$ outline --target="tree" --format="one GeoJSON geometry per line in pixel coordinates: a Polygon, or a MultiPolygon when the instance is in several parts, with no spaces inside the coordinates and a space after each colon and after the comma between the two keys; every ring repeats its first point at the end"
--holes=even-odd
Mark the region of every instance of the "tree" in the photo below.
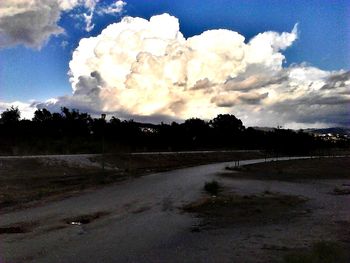
{"type": "Polygon", "coordinates": [[[196,118],[186,119],[183,125],[185,128],[187,133],[188,133],[192,136],[198,135],[203,133],[207,131],[209,127],[207,123],[205,121],[198,118],[196,118]]]}
{"type": "Polygon", "coordinates": [[[245,129],[241,120],[236,118],[234,115],[226,114],[219,114],[217,117],[210,121],[210,124],[213,129],[217,143],[223,147],[239,147],[243,142],[242,140],[243,132],[245,129]]]}
{"type": "Polygon", "coordinates": [[[32,120],[35,122],[44,122],[52,119],[52,115],[50,111],[49,111],[44,108],[45,109],[39,109],[35,111],[34,116],[32,120]]]}
{"type": "Polygon", "coordinates": [[[211,126],[215,129],[221,132],[226,134],[239,132],[244,131],[245,128],[241,120],[236,118],[234,115],[228,114],[219,114],[218,116],[211,121],[210,122],[211,126]]]}
{"type": "Polygon", "coordinates": [[[112,117],[110,120],[110,122],[111,124],[116,126],[120,126],[121,122],[121,120],[120,119],[113,116],[112,117]]]}
{"type": "Polygon", "coordinates": [[[12,124],[18,122],[20,118],[20,112],[18,108],[18,107],[11,106],[11,108],[10,109],[6,109],[2,114],[1,112],[1,122],[5,124],[12,124]]]}
{"type": "Polygon", "coordinates": [[[68,108],[64,107],[61,109],[62,115],[61,113],[62,118],[61,127],[65,134],[69,136],[82,136],[89,135],[91,131],[92,119],[90,115],[86,113],[80,113],[79,110],[75,109],[69,110],[68,108]]]}

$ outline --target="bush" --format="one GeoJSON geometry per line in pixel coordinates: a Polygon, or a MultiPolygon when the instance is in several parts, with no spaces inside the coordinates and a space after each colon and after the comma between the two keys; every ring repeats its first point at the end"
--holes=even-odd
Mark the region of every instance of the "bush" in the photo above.
{"type": "Polygon", "coordinates": [[[219,193],[220,187],[217,181],[214,180],[210,182],[205,182],[204,189],[208,194],[213,195],[217,195],[219,193]]]}

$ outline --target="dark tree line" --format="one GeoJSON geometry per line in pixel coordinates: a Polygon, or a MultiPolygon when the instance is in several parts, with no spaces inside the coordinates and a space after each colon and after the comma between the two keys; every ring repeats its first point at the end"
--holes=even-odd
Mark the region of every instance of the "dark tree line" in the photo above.
{"type": "Polygon", "coordinates": [[[291,154],[302,154],[317,150],[335,147],[348,147],[348,142],[328,142],[307,133],[300,131],[277,129],[269,131],[263,131],[251,128],[245,128],[242,122],[233,115],[226,114],[220,115],[208,122],[194,117],[181,123],[159,124],[140,123],[132,120],[123,120],[113,117],[108,121],[102,118],[92,118],[88,113],[82,113],[78,110],[62,108],[60,113],[52,113],[44,108],[36,111],[32,120],[21,120],[18,108],[12,107],[1,113],[0,126],[0,154],[57,154],[80,153],[97,153],[102,151],[102,140],[104,143],[106,152],[151,151],[207,150],[222,149],[228,150],[239,149],[261,149],[272,153],[291,154]]]}

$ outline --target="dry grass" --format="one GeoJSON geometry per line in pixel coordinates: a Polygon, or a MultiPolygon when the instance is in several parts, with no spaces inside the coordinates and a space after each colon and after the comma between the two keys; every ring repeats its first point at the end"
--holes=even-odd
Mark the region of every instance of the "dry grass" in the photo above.
{"type": "Polygon", "coordinates": [[[63,193],[72,194],[83,189],[113,181],[115,181],[115,174],[111,172],[106,173],[103,177],[100,169],[95,167],[72,167],[63,162],[59,162],[51,163],[43,162],[39,159],[10,159],[1,161],[0,172],[0,209],[13,206],[19,206],[28,202],[42,199],[49,196],[59,196],[63,193]]]}
{"type": "Polygon", "coordinates": [[[225,173],[225,175],[237,178],[241,178],[268,179],[287,180],[310,179],[327,179],[350,178],[350,157],[345,157],[343,158],[321,158],[298,160],[283,161],[262,163],[243,166],[241,171],[230,173],[225,173]]]}
{"type": "Polygon", "coordinates": [[[204,220],[205,224],[217,226],[226,226],[251,223],[261,224],[274,223],[281,220],[290,218],[298,213],[298,207],[301,213],[302,204],[306,203],[306,199],[298,196],[285,195],[276,193],[263,193],[258,195],[251,195],[223,194],[217,197],[204,198],[196,202],[187,205],[183,207],[183,210],[187,212],[194,213],[204,220]]]}

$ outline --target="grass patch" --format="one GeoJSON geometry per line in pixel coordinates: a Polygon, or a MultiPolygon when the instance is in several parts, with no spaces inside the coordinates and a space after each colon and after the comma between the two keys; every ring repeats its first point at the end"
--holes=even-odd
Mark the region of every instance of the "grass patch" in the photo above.
{"type": "Polygon", "coordinates": [[[187,212],[196,214],[198,217],[203,219],[207,223],[222,226],[227,226],[233,224],[255,223],[262,224],[279,222],[281,220],[285,219],[289,220],[293,216],[306,211],[301,209],[303,204],[306,202],[306,199],[298,196],[285,195],[276,193],[270,194],[262,194],[256,195],[222,194],[221,196],[204,198],[198,201],[189,204],[183,207],[183,210],[187,212]]]}
{"type": "Polygon", "coordinates": [[[349,259],[345,249],[337,242],[325,241],[315,243],[312,247],[311,250],[307,251],[298,252],[294,252],[285,256],[284,261],[286,263],[347,263],[349,259]]]}

